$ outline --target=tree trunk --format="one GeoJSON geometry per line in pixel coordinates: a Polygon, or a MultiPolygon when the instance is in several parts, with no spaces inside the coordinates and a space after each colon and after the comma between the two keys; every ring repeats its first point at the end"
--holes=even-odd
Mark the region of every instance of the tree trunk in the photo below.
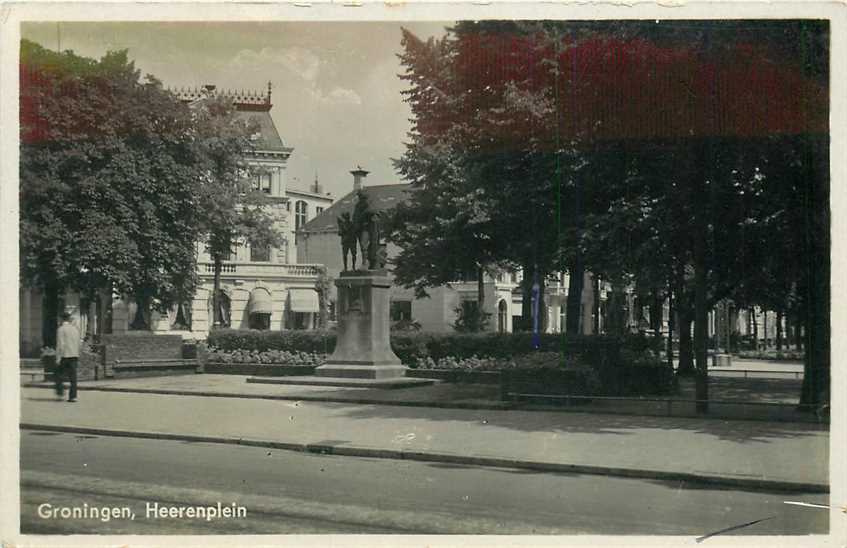
{"type": "Polygon", "coordinates": [[[707,328],[708,312],[706,306],[706,275],[705,252],[705,234],[700,233],[695,236],[695,301],[694,324],[694,353],[696,372],[695,382],[696,392],[695,398],[699,400],[696,406],[698,412],[708,412],[708,374],[707,351],[707,328]]]}
{"type": "Polygon", "coordinates": [[[691,334],[691,330],[693,319],[692,315],[690,311],[680,310],[678,314],[679,324],[679,355],[678,374],[687,376],[694,374],[694,358],[691,334]]]}
{"type": "Polygon", "coordinates": [[[798,352],[803,350],[803,323],[801,315],[799,311],[795,315],[794,321],[792,322],[794,329],[794,340],[795,348],[798,352]]]}
{"type": "Polygon", "coordinates": [[[566,331],[568,335],[578,335],[580,332],[581,314],[581,301],[583,290],[584,266],[580,258],[574,260],[570,270],[570,277],[567,300],[566,331]]]}
{"type": "Polygon", "coordinates": [[[674,313],[675,315],[673,294],[669,286],[668,291],[668,309],[669,313],[668,322],[667,355],[667,360],[669,368],[673,368],[673,359],[674,355],[673,350],[673,337],[675,325],[674,313]]]}
{"type": "Polygon", "coordinates": [[[60,294],[60,288],[55,284],[49,283],[44,287],[43,300],[42,339],[43,346],[55,348],[56,344],[56,337],[59,316],[62,311],[62,300],[60,294]]]}
{"type": "Polygon", "coordinates": [[[709,170],[714,161],[714,156],[711,142],[708,140],[695,146],[692,169],[691,192],[692,203],[697,204],[693,211],[693,255],[694,277],[694,352],[696,372],[695,381],[695,397],[698,401],[696,408],[699,413],[708,412],[708,374],[707,351],[708,328],[707,291],[707,277],[708,265],[706,253],[708,226],[705,209],[713,197],[709,195],[707,184],[710,175],[709,170]]]}
{"type": "MultiPolygon", "coordinates": [[[[804,229],[804,262],[807,266],[807,281],[804,293],[805,329],[805,345],[804,376],[799,403],[811,406],[817,406],[830,403],[831,364],[830,359],[831,336],[830,315],[830,232],[828,158],[828,140],[817,143],[807,140],[805,144],[804,164],[806,168],[800,179],[805,194],[804,229]]],[[[811,411],[812,407],[800,408],[811,411]]]]}
{"type": "Polygon", "coordinates": [[[593,292],[594,296],[593,303],[593,335],[600,335],[600,282],[599,277],[592,275],[593,285],[593,292]]]}
{"type": "Polygon", "coordinates": [[[220,296],[221,282],[222,260],[220,253],[213,253],[213,318],[212,329],[217,329],[221,327],[222,320],[221,315],[221,307],[220,296]]]}
{"type": "Polygon", "coordinates": [[[130,329],[135,330],[149,330],[151,327],[145,314],[147,310],[149,302],[150,301],[143,294],[134,296],[136,307],[135,317],[130,325],[130,329]]]}
{"type": "Polygon", "coordinates": [[[480,265],[477,269],[477,296],[478,306],[480,314],[484,314],[485,294],[485,286],[483,277],[484,271],[483,267],[480,265]]]}
{"type": "Polygon", "coordinates": [[[756,312],[755,307],[751,307],[749,311],[752,323],[753,333],[753,351],[759,351],[758,332],[758,325],[757,316],[756,312]]]}
{"type": "Polygon", "coordinates": [[[776,310],[776,348],[778,352],[782,352],[783,340],[783,331],[782,326],[783,318],[783,314],[782,310],[776,310]]]}
{"type": "Polygon", "coordinates": [[[763,309],[763,338],[764,350],[767,351],[769,347],[768,336],[768,313],[767,309],[763,309]]]}
{"type": "Polygon", "coordinates": [[[650,316],[650,324],[653,331],[654,337],[658,338],[661,336],[662,316],[662,307],[663,303],[660,298],[658,290],[654,289],[651,293],[650,316]]]}

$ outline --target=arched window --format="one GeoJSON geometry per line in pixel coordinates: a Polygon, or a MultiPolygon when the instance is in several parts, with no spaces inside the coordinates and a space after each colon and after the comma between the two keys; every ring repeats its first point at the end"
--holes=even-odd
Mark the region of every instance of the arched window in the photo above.
{"type": "Polygon", "coordinates": [[[507,312],[508,314],[507,305],[505,300],[501,300],[498,305],[498,332],[503,333],[507,332],[508,325],[507,322],[507,312]]]}
{"type": "Polygon", "coordinates": [[[296,202],[295,207],[295,230],[299,230],[307,221],[307,203],[301,200],[296,202]]]}

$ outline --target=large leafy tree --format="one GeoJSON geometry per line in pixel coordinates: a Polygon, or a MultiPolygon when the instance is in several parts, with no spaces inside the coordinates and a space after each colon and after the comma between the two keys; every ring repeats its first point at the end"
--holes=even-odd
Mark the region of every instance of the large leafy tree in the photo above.
{"type": "MultiPolygon", "coordinates": [[[[480,192],[486,236],[495,243],[495,257],[543,274],[567,266],[573,283],[579,284],[586,267],[611,279],[627,280],[657,296],[662,288],[674,295],[686,338],[693,323],[694,335],[682,365],[697,364],[699,398],[706,399],[707,312],[717,302],[761,281],[760,271],[774,267],[773,257],[755,251],[751,242],[764,242],[764,234],[794,233],[780,241],[793,242],[805,272],[776,271],[768,287],[785,287],[787,278],[796,277],[807,315],[805,322],[815,350],[807,352],[807,376],[825,380],[805,382],[816,387],[826,385],[828,345],[827,182],[822,155],[827,127],[826,31],[814,22],[640,23],[519,23],[491,21],[459,23],[443,40],[411,53],[408,39],[405,59],[417,131],[409,151],[421,142],[446,141],[449,155],[432,152],[438,162],[448,157],[461,183],[446,181],[447,191],[466,196],[472,190],[480,192]],[[785,192],[802,197],[798,214],[778,215],[785,192]],[[796,157],[795,168],[778,167],[776,157],[796,157]]],[[[432,164],[408,162],[404,167],[420,176],[444,177],[432,164]]],[[[575,300],[581,293],[580,285],[570,287],[575,300]]],[[[432,254],[421,266],[437,264],[432,254]]],[[[820,389],[804,388],[804,394],[821,393],[820,389]]],[[[436,197],[419,205],[439,205],[436,197]]]]}
{"type": "Polygon", "coordinates": [[[407,287],[414,288],[419,297],[425,296],[427,288],[450,283],[472,272],[478,280],[478,309],[482,311],[485,299],[483,281],[485,272],[497,259],[491,236],[492,221],[487,213],[485,193],[478,187],[479,177],[477,166],[470,162],[463,141],[463,132],[452,122],[466,107],[467,94],[460,91],[452,69],[452,44],[445,39],[423,42],[404,29],[403,36],[404,53],[400,56],[406,71],[403,77],[411,86],[404,94],[415,115],[405,154],[395,162],[396,169],[414,188],[405,202],[395,207],[386,219],[388,237],[400,248],[399,256],[392,260],[394,277],[407,287]]]}
{"type": "Polygon", "coordinates": [[[149,75],[143,81],[125,51],[109,53],[97,61],[68,52],[54,53],[32,42],[21,41],[21,66],[20,262],[23,283],[44,290],[47,307],[46,343],[52,344],[60,297],[69,288],[90,296],[99,289],[111,289],[133,296],[143,307],[152,304],[162,309],[194,292],[196,266],[194,255],[199,213],[194,204],[197,158],[193,151],[193,124],[189,111],[149,75]]]}

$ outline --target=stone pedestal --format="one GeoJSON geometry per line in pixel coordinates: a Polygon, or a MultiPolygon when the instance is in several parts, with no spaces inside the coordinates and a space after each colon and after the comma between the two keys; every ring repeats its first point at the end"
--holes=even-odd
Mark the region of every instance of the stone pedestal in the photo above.
{"type": "Polygon", "coordinates": [[[252,383],[368,388],[402,388],[433,384],[433,379],[411,378],[405,376],[406,368],[392,350],[390,344],[390,295],[391,281],[385,270],[342,272],[335,282],[338,289],[338,330],[335,350],[324,365],[316,368],[314,376],[296,376],[273,378],[254,376],[246,380],[252,383]]]}
{"type": "Polygon", "coordinates": [[[315,376],[322,377],[386,380],[403,378],[406,369],[390,347],[389,319],[391,281],[385,271],[366,271],[362,272],[343,272],[335,282],[338,290],[337,310],[339,321],[335,351],[324,364],[316,369],[315,376]]]}

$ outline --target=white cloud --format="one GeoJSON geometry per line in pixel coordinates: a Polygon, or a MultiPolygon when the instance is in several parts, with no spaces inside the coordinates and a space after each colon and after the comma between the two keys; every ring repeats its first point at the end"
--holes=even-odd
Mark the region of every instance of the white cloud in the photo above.
{"type": "Polygon", "coordinates": [[[313,96],[319,101],[324,104],[345,105],[361,105],[362,101],[361,97],[354,90],[340,87],[335,87],[330,92],[325,94],[320,90],[316,88],[313,91],[313,96]]]}
{"type": "Polygon", "coordinates": [[[319,75],[321,62],[318,56],[306,48],[296,46],[282,49],[272,48],[263,48],[258,51],[251,49],[241,49],[229,63],[230,68],[240,72],[261,71],[265,73],[275,73],[279,71],[292,73],[307,82],[314,82],[319,75]]]}

